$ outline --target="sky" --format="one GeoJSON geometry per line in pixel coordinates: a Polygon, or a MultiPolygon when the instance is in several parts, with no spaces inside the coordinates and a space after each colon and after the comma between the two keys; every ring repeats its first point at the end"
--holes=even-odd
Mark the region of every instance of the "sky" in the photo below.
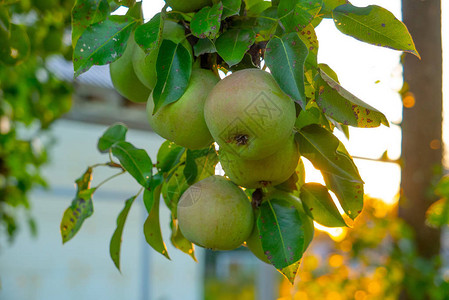
{"type": "MultiPolygon", "coordinates": [[[[318,60],[331,66],[337,73],[342,86],[361,99],[384,113],[391,124],[389,128],[384,126],[372,129],[366,129],[350,128],[350,138],[349,142],[340,132],[335,131],[336,135],[346,146],[350,154],[354,156],[355,160],[365,184],[365,192],[372,197],[380,198],[389,203],[393,203],[398,200],[397,195],[399,190],[400,176],[400,169],[398,165],[391,163],[383,163],[357,158],[362,157],[374,159],[378,158],[387,150],[390,159],[396,159],[400,157],[401,149],[401,132],[399,126],[393,124],[400,123],[402,116],[402,103],[398,92],[402,86],[402,68],[399,62],[401,52],[365,44],[341,33],[335,28],[332,20],[324,20],[316,29],[320,44],[318,60]]],[[[351,3],[357,6],[378,5],[391,11],[397,18],[401,20],[401,0],[352,0],[351,3]]],[[[164,6],[164,0],[143,1],[144,16],[147,21],[164,6]]],[[[449,49],[449,37],[449,26],[447,19],[449,12],[449,1],[442,1],[443,19],[443,49],[449,49]]],[[[307,160],[305,163],[307,168],[306,177],[306,182],[323,182],[321,175],[307,160]]],[[[449,139],[449,122],[445,122],[443,126],[444,141],[449,139]]],[[[443,78],[444,94],[449,94],[449,76],[443,78]]],[[[444,60],[443,70],[449,70],[449,59],[444,60]]],[[[449,103],[444,103],[444,110],[449,112],[449,103]]]]}

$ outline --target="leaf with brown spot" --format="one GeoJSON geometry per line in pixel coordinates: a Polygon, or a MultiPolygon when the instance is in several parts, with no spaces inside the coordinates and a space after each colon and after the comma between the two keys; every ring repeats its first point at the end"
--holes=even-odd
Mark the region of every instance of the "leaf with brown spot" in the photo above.
{"type": "Polygon", "coordinates": [[[223,10],[223,3],[219,2],[211,7],[206,6],[194,15],[190,24],[191,31],[193,35],[201,39],[206,38],[212,39],[216,36],[219,31],[220,27],[220,23],[223,10]]]}
{"type": "Polygon", "coordinates": [[[420,58],[419,54],[415,47],[413,40],[405,24],[399,20],[389,11],[377,5],[370,5],[366,7],[357,7],[348,3],[336,7],[333,11],[333,15],[334,23],[338,30],[345,34],[353,37],[359,40],[373,45],[380,46],[411,53],[420,58]]]}
{"type": "Polygon", "coordinates": [[[77,233],[81,227],[85,219],[89,218],[93,213],[93,204],[91,196],[95,192],[95,188],[90,188],[92,177],[92,169],[90,166],[83,174],[82,176],[75,181],[77,187],[77,191],[76,196],[73,200],[70,207],[67,208],[64,213],[60,225],[60,230],[62,238],[63,243],[65,243],[74,237],[77,233]]]}
{"type": "Polygon", "coordinates": [[[90,69],[94,65],[104,65],[118,60],[125,50],[128,42],[128,39],[134,27],[137,23],[137,20],[127,16],[112,15],[100,22],[89,25],[79,38],[74,49],[73,55],[74,71],[76,77],[90,69]]]}
{"type": "Polygon", "coordinates": [[[345,89],[321,69],[315,78],[315,88],[318,92],[316,95],[316,102],[325,114],[341,124],[356,127],[368,128],[377,127],[381,124],[389,127],[389,123],[384,114],[358,98],[345,89]]]}
{"type": "Polygon", "coordinates": [[[305,212],[313,219],[320,224],[327,227],[342,227],[347,226],[343,218],[340,214],[337,207],[333,201],[329,193],[328,189],[324,186],[318,183],[305,183],[301,188],[301,194],[300,198],[303,204],[305,212]]]}
{"type": "Polygon", "coordinates": [[[107,0],[77,0],[72,10],[71,26],[72,30],[72,45],[74,49],[78,39],[87,28],[90,25],[105,20],[108,15],[109,11],[109,4],[107,0]]]}

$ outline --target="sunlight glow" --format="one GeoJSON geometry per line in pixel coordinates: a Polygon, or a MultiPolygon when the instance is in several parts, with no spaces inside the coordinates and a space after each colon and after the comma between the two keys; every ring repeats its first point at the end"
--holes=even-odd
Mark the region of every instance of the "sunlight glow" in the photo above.
{"type": "Polygon", "coordinates": [[[347,233],[347,228],[343,227],[338,227],[332,228],[321,225],[314,221],[314,225],[315,229],[323,232],[327,233],[331,239],[337,242],[339,242],[343,240],[346,237],[347,233]]]}

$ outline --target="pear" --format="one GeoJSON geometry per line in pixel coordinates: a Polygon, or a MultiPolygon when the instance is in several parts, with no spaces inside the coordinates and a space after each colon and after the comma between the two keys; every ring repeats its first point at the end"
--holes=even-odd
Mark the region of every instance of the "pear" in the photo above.
{"type": "Polygon", "coordinates": [[[183,194],[179,200],[177,210],[179,227],[183,235],[190,241],[199,246],[215,250],[231,250],[240,246],[249,236],[252,230],[254,219],[253,211],[250,201],[242,189],[224,177],[215,175],[202,180],[189,187],[183,194]]]}
{"type": "Polygon", "coordinates": [[[209,0],[165,0],[166,3],[175,11],[185,12],[186,13],[195,11],[205,6],[211,6],[213,1],[209,0]]]}
{"type": "Polygon", "coordinates": [[[127,46],[122,56],[117,60],[109,65],[110,67],[110,73],[112,82],[116,90],[124,97],[134,102],[145,102],[148,98],[151,92],[152,91],[140,82],[134,70],[132,60],[133,54],[135,50],[138,46],[134,40],[134,34],[131,34],[128,40],[127,46]]]}
{"type": "Polygon", "coordinates": [[[300,155],[297,142],[295,141],[293,133],[280,150],[269,156],[259,160],[247,160],[225,150],[220,150],[220,154],[219,156],[222,167],[228,177],[235,183],[240,186],[247,188],[260,188],[278,185],[286,181],[294,173],[298,163],[300,155]]]}
{"type": "MultiPolygon", "coordinates": [[[[302,228],[304,232],[304,246],[303,251],[306,251],[312,240],[314,235],[314,228],[313,221],[305,212],[302,205],[300,199],[288,193],[278,190],[274,190],[263,198],[263,201],[277,201],[286,202],[287,205],[295,207],[298,211],[300,218],[302,222],[302,228]]],[[[268,257],[263,250],[260,233],[257,225],[257,221],[256,219],[253,227],[253,231],[246,241],[246,245],[251,252],[258,258],[262,261],[266,263],[271,264],[268,257]]]]}
{"type": "MultiPolygon", "coordinates": [[[[152,90],[153,90],[156,84],[157,79],[156,64],[159,51],[159,48],[153,49],[147,56],[141,47],[136,47],[133,57],[133,65],[137,76],[142,83],[147,87],[152,90]]],[[[172,41],[176,43],[181,43],[191,53],[191,46],[186,39],[184,27],[177,23],[172,21],[168,20],[164,22],[164,26],[162,35],[162,39],[167,39],[172,41]]]]}
{"type": "Polygon", "coordinates": [[[281,90],[271,74],[259,69],[246,69],[238,71],[223,79],[216,85],[207,98],[205,106],[205,119],[208,127],[214,139],[222,149],[248,160],[259,160],[275,153],[284,146],[292,133],[296,116],[294,101],[281,90]]]}
{"type": "Polygon", "coordinates": [[[200,149],[209,146],[213,141],[204,119],[204,103],[208,94],[219,80],[219,79],[212,71],[194,67],[192,73],[188,86],[184,94],[175,102],[162,107],[153,115],[154,104],[152,94],[150,96],[147,103],[147,112],[148,120],[153,130],[161,136],[181,146],[191,149],[200,149]]]}

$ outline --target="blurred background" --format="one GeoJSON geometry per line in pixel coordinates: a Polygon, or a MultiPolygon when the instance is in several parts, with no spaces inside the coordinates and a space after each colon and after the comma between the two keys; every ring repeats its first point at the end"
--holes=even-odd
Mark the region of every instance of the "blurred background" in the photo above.
{"type": "MultiPolygon", "coordinates": [[[[437,253],[430,253],[413,224],[408,222],[410,213],[401,212],[404,178],[403,164],[404,146],[401,128],[407,120],[404,112],[423,108],[419,122],[430,122],[426,109],[434,108],[431,97],[423,99],[415,96],[404,82],[404,69],[401,63],[408,60],[398,52],[365,44],[341,34],[329,20],[325,20],[316,28],[320,43],[319,62],[326,63],[336,71],[342,86],[386,115],[391,124],[390,128],[358,129],[350,128],[350,139],[336,132],[354,158],[365,183],[366,198],[364,211],[352,228],[326,228],[318,226],[313,241],[305,255],[294,287],[271,267],[259,261],[243,247],[231,252],[214,252],[196,248],[198,263],[166,243],[172,262],[151,250],[145,240],[142,229],[147,214],[140,197],[131,210],[124,230],[121,255],[122,273],[118,272],[109,256],[109,242],[124,201],[138,191],[138,186],[128,176],[108,183],[94,195],[95,214],[86,220],[76,238],[62,246],[59,228],[61,218],[76,192],[74,181],[87,167],[106,159],[95,150],[97,141],[108,125],[120,121],[129,126],[128,139],[138,147],[146,149],[153,159],[164,140],[150,130],[143,105],[132,103],[116,93],[112,86],[108,66],[96,66],[74,80],[71,59],[70,20],[71,1],[28,1],[20,3],[14,22],[26,25],[31,47],[27,61],[13,68],[0,65],[0,215],[2,219],[0,238],[0,300],[61,299],[137,299],[141,300],[208,299],[264,300],[279,299],[449,299],[449,233],[446,226],[429,235],[437,245],[437,253]],[[7,181],[12,173],[16,182],[7,181]]],[[[428,23],[414,25],[424,30],[416,34],[442,39],[443,56],[449,48],[449,3],[441,1],[441,33],[428,23]]],[[[431,166],[433,170],[427,181],[429,198],[445,197],[448,192],[444,180],[438,184],[448,162],[443,151],[443,160],[431,166]]],[[[403,11],[402,3],[422,2],[426,5],[439,5],[440,1],[352,0],[353,5],[362,6],[373,4],[383,6],[401,20],[403,11]]],[[[149,19],[164,6],[163,0],[143,1],[144,17],[149,19]]],[[[432,139],[428,147],[441,152],[448,133],[447,124],[443,122],[443,139],[432,139]]],[[[323,182],[320,173],[306,161],[306,181],[323,182]]],[[[163,206],[161,212],[162,236],[169,237],[169,211],[163,206]]],[[[92,184],[97,184],[112,174],[109,170],[97,170],[92,184]]],[[[442,207],[434,207],[434,222],[427,220],[428,225],[441,225],[442,207]]],[[[449,94],[449,77],[443,77],[443,94],[449,94]]],[[[424,49],[422,67],[433,59],[424,49]]],[[[432,45],[421,45],[411,29],[419,50],[432,45]]],[[[442,80],[436,68],[435,76],[429,80],[442,80]]],[[[404,10],[411,18],[419,12],[404,10]]],[[[444,60],[443,70],[449,70],[448,59],[444,60]]],[[[406,149],[419,158],[422,152],[406,149]]],[[[422,81],[421,85],[431,85],[431,81],[422,81]]],[[[120,8],[117,13],[126,12],[126,8],[120,8]]]]}

